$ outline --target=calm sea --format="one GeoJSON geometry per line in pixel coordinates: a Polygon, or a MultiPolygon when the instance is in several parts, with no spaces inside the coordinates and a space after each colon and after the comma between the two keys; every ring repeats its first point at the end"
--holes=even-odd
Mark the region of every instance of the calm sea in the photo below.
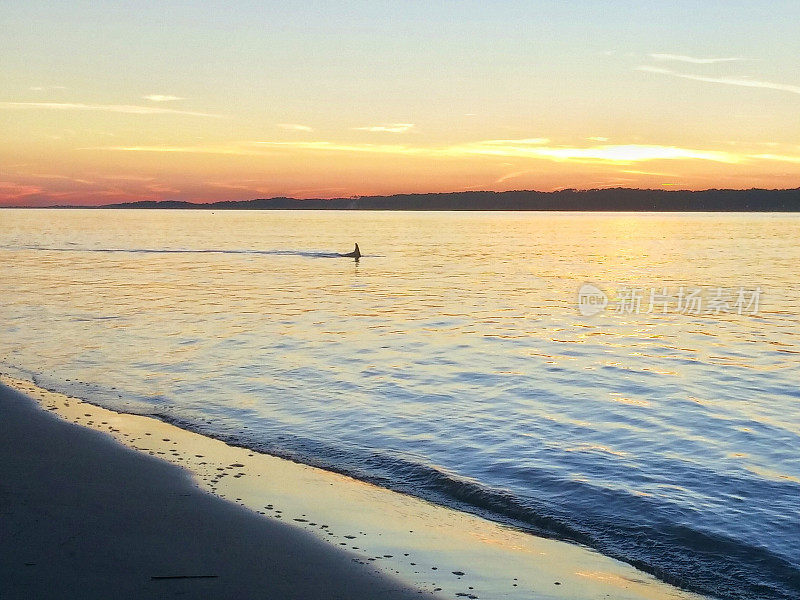
{"type": "Polygon", "coordinates": [[[0,210],[0,368],[113,409],[152,415],[232,442],[342,472],[542,534],[578,541],[634,564],[673,583],[726,598],[798,598],[800,586],[800,215],[668,214],[283,212],[0,210]],[[365,256],[358,262],[331,254],[350,251],[356,240],[365,256]],[[579,304],[579,290],[588,282],[592,304],[579,304]]]}

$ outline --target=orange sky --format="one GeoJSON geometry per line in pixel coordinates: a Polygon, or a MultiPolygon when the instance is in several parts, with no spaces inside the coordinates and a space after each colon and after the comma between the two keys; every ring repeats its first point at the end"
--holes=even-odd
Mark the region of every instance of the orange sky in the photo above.
{"type": "Polygon", "coordinates": [[[434,9],[417,4],[301,3],[290,8],[271,2],[227,8],[221,3],[189,5],[122,2],[56,8],[47,3],[9,1],[0,8],[0,24],[7,33],[0,84],[0,205],[100,204],[136,200],[235,200],[285,195],[304,198],[435,191],[631,187],[694,189],[800,187],[800,47],[791,31],[800,14],[797,4],[777,2],[761,9],[726,8],[715,3],[644,3],[635,12],[624,2],[594,3],[441,3],[434,9]]]}

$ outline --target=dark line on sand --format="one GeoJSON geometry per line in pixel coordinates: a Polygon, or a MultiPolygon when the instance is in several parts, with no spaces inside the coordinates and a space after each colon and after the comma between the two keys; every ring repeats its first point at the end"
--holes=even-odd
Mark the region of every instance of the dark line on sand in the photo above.
{"type": "Polygon", "coordinates": [[[218,575],[176,575],[172,576],[151,576],[151,580],[164,580],[187,579],[205,579],[218,578],[218,575]]]}

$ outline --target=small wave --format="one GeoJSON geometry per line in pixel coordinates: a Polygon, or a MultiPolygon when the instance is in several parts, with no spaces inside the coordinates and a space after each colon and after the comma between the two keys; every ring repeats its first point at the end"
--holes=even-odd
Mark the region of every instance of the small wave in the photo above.
{"type": "MultiPolygon", "coordinates": [[[[242,431],[236,423],[177,414],[166,398],[141,404],[116,400],[89,385],[76,388],[26,371],[23,377],[46,389],[65,392],[122,412],[149,416],[230,444],[339,473],[511,526],[537,535],[579,543],[628,563],[669,583],[688,590],[731,600],[793,600],[800,589],[800,571],[794,562],[762,546],[744,543],[716,531],[707,531],[687,523],[648,519],[648,513],[659,513],[658,506],[636,504],[650,502],[624,492],[573,481],[565,481],[542,469],[528,470],[528,484],[538,490],[555,489],[560,496],[580,499],[573,512],[563,512],[559,502],[520,496],[508,489],[491,486],[428,463],[421,457],[353,446],[335,445],[277,430],[269,434],[242,431]],[[625,508],[616,519],[592,518],[589,507],[603,502],[625,508]],[[585,503],[586,511],[580,511],[581,503],[585,503]]],[[[10,366],[0,361],[4,371],[10,366]]]]}
{"type": "Polygon", "coordinates": [[[227,443],[338,473],[458,510],[471,513],[537,535],[585,545],[651,574],[666,582],[690,591],[735,600],[771,599],[796,600],[796,593],[800,586],[800,570],[785,558],[760,546],[748,545],[724,535],[681,524],[644,520],[645,508],[631,503],[640,500],[626,493],[577,483],[560,481],[544,471],[532,473],[530,485],[542,488],[557,486],[562,494],[573,493],[584,498],[587,506],[597,502],[628,502],[632,518],[598,522],[579,513],[562,513],[554,503],[519,497],[509,490],[493,487],[408,457],[373,449],[334,447],[318,441],[283,433],[269,441],[239,433],[221,431],[218,421],[213,429],[190,420],[163,413],[150,413],[153,417],[227,443]]]}

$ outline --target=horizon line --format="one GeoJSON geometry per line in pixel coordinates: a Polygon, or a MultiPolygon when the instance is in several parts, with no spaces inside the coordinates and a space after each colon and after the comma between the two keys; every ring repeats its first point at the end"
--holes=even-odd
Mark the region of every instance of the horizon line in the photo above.
{"type": "Polygon", "coordinates": [[[772,188],[751,187],[747,188],[732,188],[674,189],[616,186],[618,187],[588,188],[564,188],[548,191],[532,189],[522,189],[498,191],[489,189],[479,190],[460,190],[436,192],[397,192],[389,194],[378,194],[301,198],[289,196],[254,197],[242,200],[222,200],[204,201],[181,199],[162,199],[158,200],[146,199],[95,205],[67,204],[35,205],[18,205],[0,204],[0,209],[86,209],[119,208],[141,204],[157,205],[166,204],[178,204],[201,207],[230,204],[243,204],[261,201],[284,200],[301,203],[308,202],[327,202],[368,199],[385,199],[401,197],[413,197],[488,194],[501,195],[523,193],[545,195],[554,195],[567,192],[582,194],[596,192],[624,191],[629,192],[656,192],[660,194],[698,194],[710,192],[727,192],[731,193],[752,192],[783,192],[800,191],[800,187],[772,188]]]}

